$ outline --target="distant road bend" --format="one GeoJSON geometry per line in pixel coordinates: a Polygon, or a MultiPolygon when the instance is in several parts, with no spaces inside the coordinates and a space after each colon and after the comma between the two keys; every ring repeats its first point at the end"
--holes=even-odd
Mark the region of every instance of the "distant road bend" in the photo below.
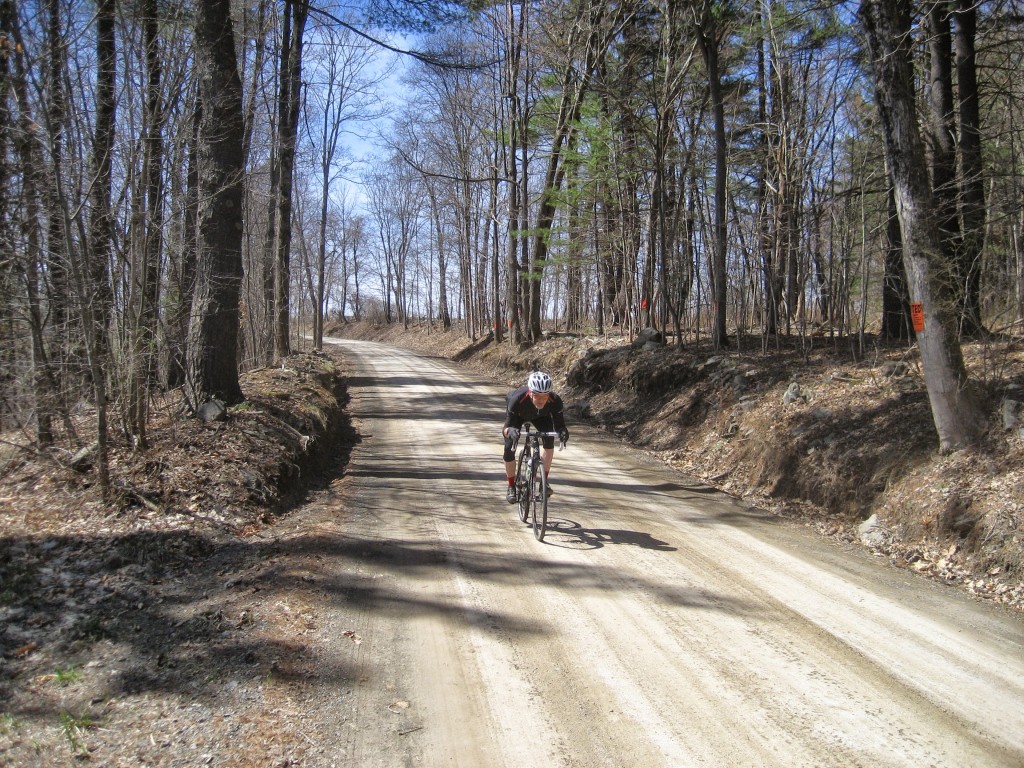
{"type": "Polygon", "coordinates": [[[350,408],[360,438],[346,470],[332,556],[324,558],[325,574],[343,595],[324,633],[355,628],[362,640],[333,650],[355,684],[332,699],[322,716],[339,724],[324,765],[497,767],[692,766],[1003,766],[1024,767],[1024,623],[1020,617],[882,563],[857,547],[844,548],[759,512],[624,446],[600,431],[570,422],[570,446],[555,454],[550,520],[556,527],[539,544],[504,499],[500,433],[505,390],[442,360],[368,342],[333,340],[348,360],[350,408]]]}

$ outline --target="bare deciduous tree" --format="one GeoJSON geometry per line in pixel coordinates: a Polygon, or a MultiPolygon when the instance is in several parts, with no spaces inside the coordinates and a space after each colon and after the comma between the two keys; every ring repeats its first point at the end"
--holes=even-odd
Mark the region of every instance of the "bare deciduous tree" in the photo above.
{"type": "Polygon", "coordinates": [[[887,158],[891,170],[912,300],[921,304],[925,326],[916,330],[928,394],[942,452],[964,447],[977,439],[984,426],[973,383],[968,377],[957,335],[958,315],[952,287],[955,271],[954,258],[938,224],[935,199],[926,170],[924,142],[919,132],[910,47],[911,31],[910,0],[862,0],[859,12],[868,40],[874,81],[887,158]]]}
{"type": "Polygon", "coordinates": [[[187,383],[190,402],[196,407],[211,396],[231,405],[243,401],[238,368],[239,301],[241,277],[243,151],[242,89],[237,67],[229,0],[198,0],[195,13],[196,69],[202,107],[198,134],[197,157],[198,202],[196,208],[196,276],[188,338],[187,383]]]}

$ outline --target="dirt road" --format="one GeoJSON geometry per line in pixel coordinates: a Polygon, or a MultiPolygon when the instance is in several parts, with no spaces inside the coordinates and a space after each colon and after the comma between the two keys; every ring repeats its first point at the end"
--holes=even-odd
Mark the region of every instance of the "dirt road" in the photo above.
{"type": "Polygon", "coordinates": [[[569,448],[555,454],[551,533],[539,544],[504,500],[499,431],[505,392],[441,361],[366,342],[339,342],[350,363],[350,408],[359,436],[339,498],[329,499],[316,533],[322,542],[313,593],[328,612],[318,632],[320,686],[302,709],[319,722],[319,766],[522,766],[1021,766],[1024,762],[1024,625],[1019,618],[888,567],[858,549],[845,550],[771,518],[632,451],[600,432],[573,424],[569,448]]]}

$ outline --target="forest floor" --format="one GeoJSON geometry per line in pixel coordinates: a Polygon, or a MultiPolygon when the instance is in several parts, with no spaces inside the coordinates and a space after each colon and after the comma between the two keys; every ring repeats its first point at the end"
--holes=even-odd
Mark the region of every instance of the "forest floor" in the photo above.
{"type": "MultiPolygon", "coordinates": [[[[320,741],[312,715],[297,704],[317,662],[309,637],[320,620],[309,595],[319,553],[289,548],[292,527],[320,525],[317,500],[343,483],[347,451],[360,439],[347,420],[344,360],[339,354],[306,353],[242,376],[247,402],[231,410],[228,421],[208,424],[181,417],[175,397],[156,403],[146,451],[115,444],[110,458],[116,501],[100,501],[88,457],[63,449],[35,452],[15,433],[0,438],[0,766],[77,765],[84,761],[103,766],[312,765],[320,741]]],[[[429,329],[346,325],[331,332],[408,347],[456,361],[512,388],[534,367],[551,372],[574,420],[597,425],[685,472],[826,536],[867,545],[879,557],[1016,612],[1024,611],[1024,440],[1019,427],[1004,427],[1004,401],[1024,401],[1024,347],[1018,339],[966,346],[968,364],[985,391],[989,423],[980,446],[940,457],[917,360],[905,348],[877,349],[856,357],[848,345],[816,338],[812,349],[782,344],[762,353],[758,340],[723,354],[698,346],[639,350],[622,338],[554,334],[524,350],[429,329]]],[[[89,412],[75,413],[80,434],[88,434],[89,412]]]]}

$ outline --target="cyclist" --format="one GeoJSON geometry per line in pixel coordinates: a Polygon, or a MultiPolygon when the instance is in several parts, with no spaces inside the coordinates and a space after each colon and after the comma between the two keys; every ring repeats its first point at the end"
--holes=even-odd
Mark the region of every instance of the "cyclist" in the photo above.
{"type": "MultiPolygon", "coordinates": [[[[526,384],[511,392],[507,397],[506,418],[503,426],[504,446],[503,456],[508,486],[506,498],[510,504],[517,501],[515,482],[516,467],[515,460],[515,445],[524,422],[529,422],[540,431],[558,433],[560,441],[564,444],[568,441],[569,433],[565,423],[562,400],[553,390],[553,382],[549,375],[539,370],[529,374],[526,384]]],[[[542,457],[545,475],[549,475],[554,449],[554,437],[543,437],[542,457]]],[[[546,490],[549,497],[553,492],[549,482],[546,490]]]]}

